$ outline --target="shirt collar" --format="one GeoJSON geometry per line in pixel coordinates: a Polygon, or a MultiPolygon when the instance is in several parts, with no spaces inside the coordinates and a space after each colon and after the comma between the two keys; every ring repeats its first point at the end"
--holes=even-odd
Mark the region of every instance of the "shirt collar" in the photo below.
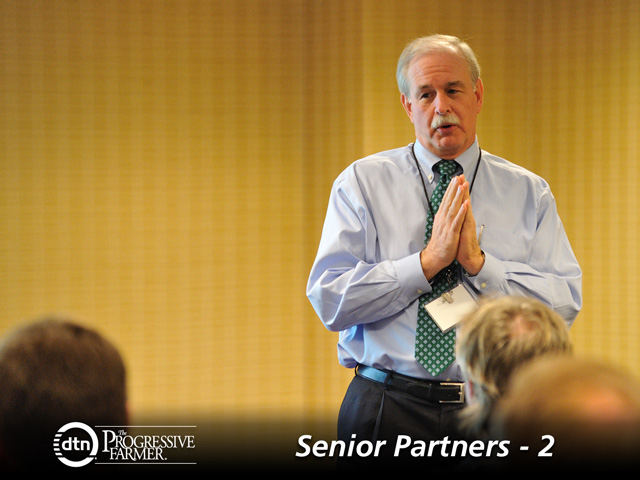
{"type": "MultiPolygon", "coordinates": [[[[472,181],[471,176],[475,169],[479,153],[479,144],[476,136],[475,142],[455,160],[462,167],[462,171],[455,172],[457,174],[464,173],[467,181],[472,181]]],[[[433,168],[441,159],[429,151],[416,139],[414,147],[416,157],[421,165],[425,170],[428,182],[432,183],[435,179],[433,168]]]]}

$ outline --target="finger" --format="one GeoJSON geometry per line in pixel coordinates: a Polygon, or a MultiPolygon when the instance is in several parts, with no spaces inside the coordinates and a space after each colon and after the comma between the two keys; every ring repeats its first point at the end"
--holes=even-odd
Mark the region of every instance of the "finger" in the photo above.
{"type": "Polygon", "coordinates": [[[454,177],[449,184],[447,188],[439,206],[438,213],[441,215],[449,216],[452,207],[456,209],[459,208],[459,204],[454,206],[454,202],[459,192],[459,185],[457,177],[454,177]]]}
{"type": "Polygon", "coordinates": [[[459,235],[466,221],[468,210],[469,204],[466,202],[462,202],[459,207],[455,210],[452,209],[452,213],[454,214],[453,219],[451,223],[451,232],[457,235],[459,235]]]}
{"type": "Polygon", "coordinates": [[[475,220],[473,216],[473,214],[471,202],[467,191],[466,199],[465,197],[464,202],[467,206],[467,214],[465,218],[465,223],[469,224],[473,223],[475,229],[475,220]]]}
{"type": "Polygon", "coordinates": [[[459,185],[459,177],[457,176],[452,178],[452,179],[448,185],[440,205],[442,206],[444,204],[448,205],[455,196],[457,189],[459,185]]]}
{"type": "Polygon", "coordinates": [[[464,224],[462,228],[466,229],[471,237],[475,239],[476,224],[476,220],[473,216],[473,210],[471,207],[471,200],[467,199],[464,202],[466,206],[467,210],[467,214],[464,219],[464,224]]]}
{"type": "Polygon", "coordinates": [[[448,215],[450,222],[457,216],[465,201],[465,189],[463,186],[459,185],[451,202],[448,208],[448,215]]]}
{"type": "Polygon", "coordinates": [[[451,201],[451,203],[449,206],[449,210],[453,209],[457,213],[463,203],[467,202],[471,203],[471,199],[469,197],[469,183],[463,179],[459,185],[455,195],[451,201]]]}
{"type": "Polygon", "coordinates": [[[464,199],[465,201],[468,200],[470,201],[470,188],[469,182],[465,180],[461,185],[461,186],[464,190],[464,199]]]}
{"type": "Polygon", "coordinates": [[[466,199],[465,203],[467,211],[462,228],[460,238],[460,247],[463,248],[466,246],[470,247],[473,251],[479,249],[476,233],[476,223],[474,218],[470,201],[466,199]]]}
{"type": "Polygon", "coordinates": [[[461,232],[459,246],[456,258],[462,267],[468,272],[473,275],[477,274],[484,264],[484,258],[476,234],[476,224],[471,207],[471,202],[467,200],[465,203],[467,212],[461,232]]]}

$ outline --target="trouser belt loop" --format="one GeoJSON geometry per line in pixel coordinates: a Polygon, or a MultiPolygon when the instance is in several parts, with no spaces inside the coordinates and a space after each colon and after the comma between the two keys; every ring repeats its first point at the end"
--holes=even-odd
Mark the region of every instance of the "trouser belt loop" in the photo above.
{"type": "Polygon", "coordinates": [[[387,374],[385,377],[383,385],[385,390],[388,390],[389,388],[389,383],[392,377],[393,373],[391,372],[387,372],[387,374]]]}

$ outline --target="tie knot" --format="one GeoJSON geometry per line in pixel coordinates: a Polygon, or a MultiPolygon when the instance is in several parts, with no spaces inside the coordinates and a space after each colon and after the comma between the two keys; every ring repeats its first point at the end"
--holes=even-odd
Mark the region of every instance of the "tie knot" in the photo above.
{"type": "Polygon", "coordinates": [[[437,169],[442,177],[450,178],[456,170],[458,163],[453,160],[441,160],[433,167],[437,169]]]}

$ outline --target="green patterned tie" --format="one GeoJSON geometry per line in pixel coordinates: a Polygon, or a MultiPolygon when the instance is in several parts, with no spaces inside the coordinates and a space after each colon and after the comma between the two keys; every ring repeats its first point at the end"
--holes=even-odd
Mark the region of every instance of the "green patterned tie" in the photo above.
{"type": "MultiPolygon", "coordinates": [[[[440,271],[434,278],[432,282],[432,291],[421,296],[419,301],[415,353],[416,358],[431,375],[436,376],[449,366],[455,358],[455,328],[444,335],[426,310],[425,305],[455,287],[457,282],[457,263],[455,260],[451,265],[440,271]]],[[[437,212],[439,206],[445,191],[458,165],[456,161],[448,160],[437,162],[434,168],[440,170],[440,178],[432,195],[431,202],[433,212],[437,212]]],[[[430,239],[433,223],[433,216],[429,210],[427,221],[425,237],[425,245],[430,239]]]]}

